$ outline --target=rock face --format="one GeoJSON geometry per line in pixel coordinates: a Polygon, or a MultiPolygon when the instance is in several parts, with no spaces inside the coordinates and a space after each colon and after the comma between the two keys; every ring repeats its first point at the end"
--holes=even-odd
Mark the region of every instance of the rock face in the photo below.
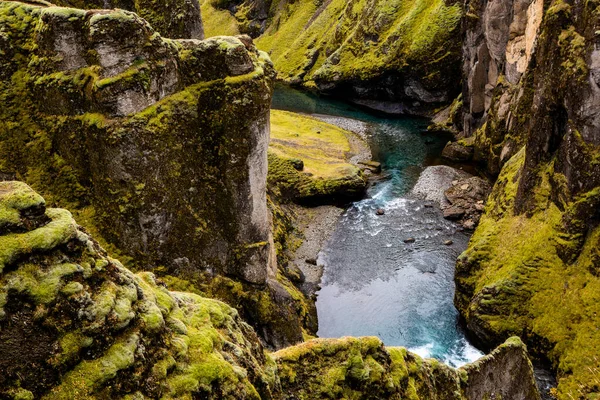
{"type": "Polygon", "coordinates": [[[490,173],[499,174],[483,216],[467,251],[460,257],[457,268],[457,290],[455,302],[473,332],[491,347],[516,332],[524,336],[532,353],[550,360],[558,375],[558,398],[596,398],[600,392],[596,382],[600,369],[600,333],[591,327],[600,325],[600,303],[593,301],[600,289],[599,225],[600,171],[597,161],[600,154],[600,75],[597,4],[560,1],[548,3],[499,0],[489,1],[469,1],[465,29],[464,51],[466,84],[463,93],[465,107],[464,132],[474,141],[474,159],[485,162],[490,173]]]}
{"type": "MultiPolygon", "coordinates": [[[[323,1],[303,0],[292,2],[284,0],[270,2],[267,28],[257,41],[258,46],[270,54],[282,79],[290,82],[359,101],[365,105],[395,113],[425,112],[453,99],[459,93],[460,67],[460,41],[456,40],[459,35],[462,10],[461,4],[453,1],[431,0],[424,2],[393,0],[348,1],[344,0],[323,1]]],[[[258,1],[244,1],[250,5],[269,3],[258,1]]],[[[242,5],[236,13],[236,18],[243,14],[242,5]]],[[[260,19],[253,23],[264,26],[260,19]]]]}
{"type": "Polygon", "coordinates": [[[147,0],[139,0],[135,1],[127,0],[54,0],[51,3],[61,6],[85,9],[107,9],[118,8],[134,12],[150,23],[155,30],[159,32],[162,36],[175,39],[204,39],[204,33],[200,8],[200,4],[198,0],[161,0],[157,1],[147,0]]]}
{"type": "Polygon", "coordinates": [[[7,30],[9,37],[3,44],[2,64],[15,73],[4,78],[1,89],[9,107],[3,111],[4,127],[2,137],[3,171],[17,171],[28,180],[53,178],[52,164],[36,178],[31,169],[40,169],[38,157],[60,157],[72,168],[73,185],[83,186],[84,193],[61,193],[60,181],[44,190],[59,197],[90,203],[98,210],[99,223],[106,235],[128,253],[168,267],[206,269],[240,277],[252,283],[264,283],[267,278],[271,252],[269,241],[270,227],[265,194],[272,65],[245,39],[228,38],[205,41],[169,41],[161,38],[139,17],[125,11],[83,11],[72,9],[38,7],[4,2],[1,10],[7,15],[0,22],[8,25],[13,20],[30,25],[21,31],[7,30]],[[44,132],[44,140],[52,146],[44,153],[28,152],[26,147],[36,145],[29,135],[36,130],[44,132]],[[21,151],[10,152],[10,145],[23,144],[21,151]],[[10,81],[18,76],[20,85],[11,88],[10,81]],[[29,115],[16,114],[18,106],[29,115]],[[29,60],[36,60],[36,67],[28,67],[29,60]],[[23,62],[14,62],[18,55],[23,62]]]}
{"type": "Polygon", "coordinates": [[[276,282],[276,265],[266,193],[267,151],[269,140],[269,112],[274,70],[266,54],[258,52],[248,37],[215,38],[206,41],[162,39],[141,17],[127,11],[83,10],[2,2],[0,6],[0,122],[0,172],[13,173],[48,195],[53,202],[70,205],[100,232],[103,238],[140,265],[154,266],[157,273],[192,279],[210,293],[234,303],[253,322],[270,345],[281,346],[303,339],[292,286],[276,282]]]}
{"type": "Polygon", "coordinates": [[[523,344],[515,337],[475,364],[455,370],[431,360],[423,360],[401,348],[385,348],[377,338],[314,340],[270,355],[265,353],[253,329],[241,320],[237,311],[224,303],[188,293],[170,291],[149,272],[134,274],[108,255],[73,219],[65,209],[46,208],[44,199],[22,182],[0,182],[0,369],[0,397],[16,399],[188,399],[264,399],[319,398],[332,394],[352,398],[404,398],[409,395],[416,399],[478,399],[485,398],[538,399],[530,364],[523,344]]]}

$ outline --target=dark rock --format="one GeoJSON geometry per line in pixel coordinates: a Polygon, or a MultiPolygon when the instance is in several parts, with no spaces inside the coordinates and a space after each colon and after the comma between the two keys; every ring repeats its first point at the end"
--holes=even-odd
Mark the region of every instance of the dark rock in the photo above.
{"type": "Polygon", "coordinates": [[[442,152],[442,157],[452,161],[463,162],[472,160],[474,152],[473,148],[459,143],[460,142],[448,142],[442,152]]]}
{"type": "Polygon", "coordinates": [[[378,208],[376,211],[376,215],[380,216],[385,214],[385,210],[381,208],[378,208]]]}
{"type": "Polygon", "coordinates": [[[370,160],[372,161],[360,161],[359,164],[364,167],[364,169],[371,171],[373,173],[377,174],[381,173],[381,163],[374,161],[370,160]]]}
{"type": "Polygon", "coordinates": [[[445,218],[459,221],[464,228],[469,229],[474,229],[477,224],[484,209],[484,203],[488,196],[492,186],[484,179],[477,177],[471,177],[453,182],[453,186],[445,191],[445,196],[448,204],[442,204],[442,211],[445,218]]]}
{"type": "Polygon", "coordinates": [[[305,280],[305,276],[301,269],[295,264],[290,262],[285,269],[285,270],[286,275],[292,282],[300,284],[304,282],[305,280]]]}
{"type": "Polygon", "coordinates": [[[305,260],[306,263],[312,265],[317,266],[317,259],[313,258],[309,258],[305,260]]]}
{"type": "Polygon", "coordinates": [[[290,159],[290,163],[292,164],[293,168],[297,170],[298,171],[302,171],[304,168],[304,164],[303,160],[299,159],[290,159]]]}

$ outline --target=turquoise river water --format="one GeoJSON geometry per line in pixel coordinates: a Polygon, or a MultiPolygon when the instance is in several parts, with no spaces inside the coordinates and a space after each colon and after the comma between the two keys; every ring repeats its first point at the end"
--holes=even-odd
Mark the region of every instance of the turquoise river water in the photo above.
{"type": "Polygon", "coordinates": [[[469,236],[458,230],[457,225],[442,218],[441,213],[437,208],[427,208],[422,200],[411,197],[410,192],[420,173],[428,165],[435,164],[448,137],[443,137],[421,133],[427,124],[426,120],[405,117],[395,118],[370,113],[345,103],[300,92],[284,87],[278,87],[274,94],[273,108],[306,113],[350,118],[368,123],[370,133],[368,139],[375,160],[381,162],[385,179],[370,188],[366,198],[351,205],[341,217],[331,238],[319,255],[319,263],[325,266],[316,305],[319,319],[318,337],[367,336],[379,336],[387,346],[404,346],[424,357],[434,357],[453,366],[459,366],[478,358],[483,354],[469,343],[458,323],[458,313],[453,304],[454,286],[453,278],[456,257],[466,248],[469,236]],[[385,216],[376,216],[377,208],[385,209],[385,216]],[[408,237],[415,238],[415,243],[403,243],[408,237]],[[454,242],[450,247],[442,244],[449,239],[454,242]]]}

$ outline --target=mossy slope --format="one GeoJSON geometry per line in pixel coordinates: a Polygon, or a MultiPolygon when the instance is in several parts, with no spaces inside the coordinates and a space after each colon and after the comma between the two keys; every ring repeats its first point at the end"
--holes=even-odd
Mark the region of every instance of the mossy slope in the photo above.
{"type": "MultiPolygon", "coordinates": [[[[600,123],[597,114],[600,91],[596,26],[600,23],[597,3],[574,4],[562,1],[554,1],[541,8],[542,18],[535,33],[530,60],[518,75],[508,67],[500,71],[490,90],[489,107],[474,120],[469,112],[479,108],[477,88],[468,87],[463,97],[468,108],[465,120],[474,124],[464,129],[479,128],[472,132],[476,159],[485,162],[491,173],[500,173],[480,224],[472,238],[468,249],[458,260],[456,304],[472,331],[487,345],[494,346],[515,333],[524,338],[533,354],[550,361],[558,376],[557,394],[560,399],[595,398],[600,395],[600,346],[598,294],[600,290],[598,249],[600,232],[598,211],[600,180],[600,123]]],[[[481,37],[484,22],[470,17],[467,27],[467,37],[481,37]]],[[[469,5],[475,16],[484,18],[486,7],[482,2],[474,1],[469,5]]],[[[522,9],[531,20],[522,20],[521,28],[535,19],[526,7],[522,9]]]]}
{"type": "MultiPolygon", "coordinates": [[[[432,104],[451,101],[459,91],[460,71],[460,44],[459,36],[462,7],[459,2],[436,0],[338,0],[324,1],[302,0],[291,2],[286,0],[274,1],[249,1],[243,2],[206,0],[203,7],[212,8],[211,14],[216,14],[228,9],[234,11],[240,26],[252,24],[254,14],[266,15],[267,20],[260,23],[267,28],[257,39],[257,46],[271,55],[281,80],[357,99],[404,102],[406,111],[431,108],[432,104]],[[256,13],[258,9],[267,11],[256,13]]],[[[207,29],[221,19],[206,20],[207,29]]]]}
{"type": "Polygon", "coordinates": [[[169,292],[151,273],[134,274],[110,257],[72,218],[68,211],[60,209],[46,209],[42,198],[21,182],[0,182],[0,204],[24,221],[36,222],[45,216],[46,224],[23,230],[23,224],[2,216],[0,285],[0,396],[8,398],[82,399],[119,398],[137,399],[150,398],[264,399],[279,391],[277,376],[254,331],[241,320],[237,312],[226,304],[188,293],[169,292]],[[24,200],[15,203],[17,196],[24,200]]]}

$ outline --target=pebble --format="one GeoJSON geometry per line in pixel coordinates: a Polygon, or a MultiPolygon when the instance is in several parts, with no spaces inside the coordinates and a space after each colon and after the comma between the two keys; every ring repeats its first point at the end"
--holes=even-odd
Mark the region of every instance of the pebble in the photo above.
{"type": "Polygon", "coordinates": [[[416,239],[411,237],[410,238],[404,239],[404,243],[414,243],[416,239]]]}
{"type": "Polygon", "coordinates": [[[453,241],[451,240],[446,240],[445,242],[444,240],[444,245],[449,246],[453,244],[453,241]]]}
{"type": "Polygon", "coordinates": [[[378,208],[376,211],[376,215],[383,215],[385,214],[385,210],[381,208],[378,208]]]}
{"type": "Polygon", "coordinates": [[[304,261],[308,264],[315,265],[316,267],[317,263],[317,260],[313,258],[309,258],[304,261]]]}

